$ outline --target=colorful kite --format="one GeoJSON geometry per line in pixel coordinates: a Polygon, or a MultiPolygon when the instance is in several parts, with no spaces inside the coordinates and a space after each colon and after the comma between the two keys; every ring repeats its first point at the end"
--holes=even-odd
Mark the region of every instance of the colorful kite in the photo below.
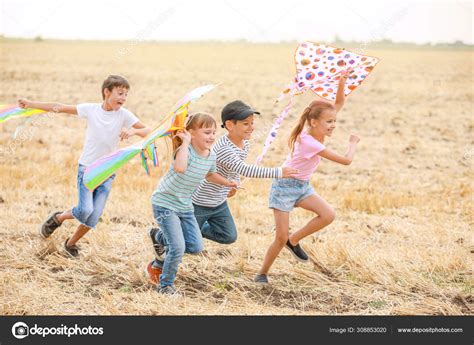
{"type": "Polygon", "coordinates": [[[379,60],[378,58],[357,54],[343,49],[321,44],[310,42],[305,42],[299,45],[295,53],[296,76],[293,82],[284,90],[278,99],[279,102],[289,93],[290,98],[285,108],[276,120],[266,139],[262,152],[257,159],[257,165],[261,162],[269,147],[276,137],[279,128],[284,119],[288,114],[291,108],[295,95],[303,94],[309,89],[319,96],[333,102],[336,97],[340,75],[342,71],[352,70],[345,84],[344,94],[347,96],[363,82],[373,69],[379,60]]]}
{"type": "Polygon", "coordinates": [[[148,159],[150,159],[154,166],[158,166],[158,157],[156,151],[155,140],[170,135],[178,130],[184,129],[189,104],[214,88],[214,85],[207,85],[195,89],[188,93],[175,104],[175,110],[165,117],[151,133],[141,141],[99,159],[86,168],[83,180],[86,187],[91,191],[96,188],[130,160],[138,154],[140,154],[142,159],[142,164],[147,174],[151,174],[148,164],[148,159]]]}
{"type": "Polygon", "coordinates": [[[13,118],[28,117],[39,114],[45,113],[46,111],[38,109],[26,108],[21,108],[17,106],[19,105],[0,105],[0,123],[1,123],[13,118]]]}

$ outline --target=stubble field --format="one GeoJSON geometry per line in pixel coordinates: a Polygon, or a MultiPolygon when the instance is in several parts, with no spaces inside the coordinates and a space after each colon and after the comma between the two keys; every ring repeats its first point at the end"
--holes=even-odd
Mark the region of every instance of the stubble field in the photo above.
{"type": "MultiPolygon", "coordinates": [[[[143,269],[154,254],[146,232],[153,222],[149,197],[170,162],[166,144],[160,143],[160,167],[148,178],[137,159],[122,169],[117,177],[100,224],[79,243],[82,249],[80,259],[68,258],[61,246],[78,224],[72,221],[62,226],[49,240],[40,239],[38,227],[51,211],[69,208],[77,202],[76,178],[77,164],[85,134],[85,121],[62,114],[37,118],[24,125],[15,140],[12,135],[23,121],[13,120],[0,125],[0,311],[2,315],[98,314],[102,315],[289,314],[335,315],[344,314],[378,315],[431,314],[467,315],[473,312],[472,268],[473,238],[473,180],[474,140],[472,51],[370,50],[366,53],[382,59],[364,84],[348,97],[345,107],[338,115],[338,127],[326,145],[344,153],[350,132],[362,137],[353,164],[347,167],[324,160],[311,180],[316,192],[336,208],[336,220],[328,227],[301,242],[311,256],[311,264],[300,264],[284,249],[270,271],[271,286],[262,287],[251,282],[273,237],[273,216],[267,205],[270,180],[249,180],[229,203],[238,227],[238,242],[228,246],[205,241],[205,254],[184,257],[176,282],[183,297],[175,298],[159,295],[146,281],[143,269]]],[[[150,127],[159,121],[185,92],[205,83],[221,83],[216,89],[191,106],[191,110],[209,111],[219,119],[222,106],[238,98],[259,109],[249,162],[256,158],[274,118],[285,105],[273,102],[294,74],[292,57],[295,45],[277,45],[226,43],[163,43],[18,41],[1,40],[0,103],[14,103],[19,97],[72,104],[101,101],[100,86],[107,74],[123,74],[132,84],[126,106],[150,127]]],[[[267,166],[280,166],[287,154],[286,139],[301,110],[315,95],[300,96],[263,163],[267,166]]],[[[313,216],[299,209],[291,215],[291,227],[296,230],[313,216]]]]}

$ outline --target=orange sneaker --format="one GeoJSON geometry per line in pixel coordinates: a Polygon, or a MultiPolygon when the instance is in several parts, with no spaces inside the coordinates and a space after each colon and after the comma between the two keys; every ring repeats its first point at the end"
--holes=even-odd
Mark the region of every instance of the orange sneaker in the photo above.
{"type": "Polygon", "coordinates": [[[160,278],[159,278],[162,272],[162,269],[153,267],[153,261],[152,261],[146,266],[145,271],[146,275],[150,284],[157,285],[159,282],[160,278]]]}

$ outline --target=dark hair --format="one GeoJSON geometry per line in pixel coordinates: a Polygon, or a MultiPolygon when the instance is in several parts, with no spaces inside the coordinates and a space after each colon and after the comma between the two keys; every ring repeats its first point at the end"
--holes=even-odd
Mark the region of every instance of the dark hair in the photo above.
{"type": "Polygon", "coordinates": [[[104,100],[105,98],[105,94],[104,92],[106,88],[110,91],[111,91],[116,87],[122,87],[127,89],[129,91],[130,87],[129,83],[125,77],[118,75],[109,75],[104,81],[102,85],[102,96],[104,100]]]}
{"type": "Polygon", "coordinates": [[[300,117],[298,124],[295,126],[290,135],[288,142],[291,152],[293,152],[295,143],[297,140],[304,127],[305,123],[309,124],[311,119],[318,119],[324,110],[333,110],[336,108],[332,104],[322,101],[313,101],[305,109],[300,117]]]}
{"type": "MultiPolygon", "coordinates": [[[[235,125],[236,125],[238,121],[245,121],[243,120],[229,119],[231,120],[227,120],[224,122],[230,121],[235,125]]],[[[225,123],[221,125],[221,127],[227,130],[229,129],[227,128],[225,123]]]]}
{"type": "MultiPolygon", "coordinates": [[[[203,112],[198,112],[188,115],[186,122],[185,128],[186,130],[202,128],[206,128],[217,127],[217,123],[213,116],[207,113],[203,112]]],[[[175,135],[176,133],[174,131],[172,138],[172,143],[173,153],[176,153],[176,150],[181,146],[182,142],[181,138],[175,135]]]]}

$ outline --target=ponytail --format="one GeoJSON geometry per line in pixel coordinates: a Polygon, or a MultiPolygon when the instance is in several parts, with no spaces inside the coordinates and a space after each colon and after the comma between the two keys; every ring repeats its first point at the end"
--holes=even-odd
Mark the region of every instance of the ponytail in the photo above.
{"type": "Polygon", "coordinates": [[[295,147],[295,144],[304,128],[305,123],[309,123],[311,119],[318,119],[324,110],[335,110],[334,106],[330,103],[322,101],[312,101],[309,106],[305,108],[305,109],[301,115],[298,123],[293,129],[290,135],[288,142],[289,147],[292,154],[295,147]]]}
{"type": "Polygon", "coordinates": [[[295,143],[304,128],[304,126],[308,119],[308,116],[310,112],[310,108],[308,106],[303,112],[301,116],[300,117],[298,124],[294,127],[290,135],[288,142],[289,147],[291,151],[293,154],[295,143]]]}

